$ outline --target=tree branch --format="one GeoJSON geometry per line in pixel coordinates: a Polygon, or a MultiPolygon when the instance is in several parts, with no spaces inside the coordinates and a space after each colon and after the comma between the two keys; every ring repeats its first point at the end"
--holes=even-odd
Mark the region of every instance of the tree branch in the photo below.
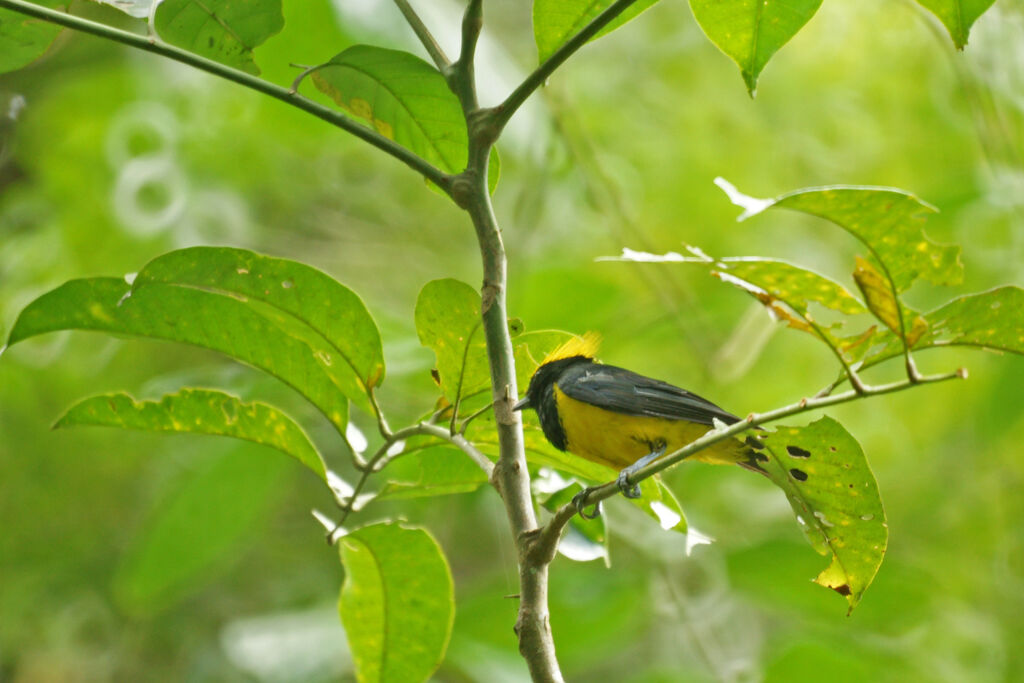
{"type": "Polygon", "coordinates": [[[451,177],[411,151],[337,111],[320,104],[297,93],[242,71],[159,41],[152,37],[139,35],[22,0],[0,0],[0,7],[9,10],[126,45],[183,63],[246,87],[292,105],[342,129],[395,158],[427,178],[447,193],[451,191],[451,177]]]}
{"type": "MultiPolygon", "coordinates": [[[[940,375],[925,376],[877,386],[863,386],[861,391],[851,390],[841,394],[804,399],[796,403],[758,415],[754,414],[724,429],[711,431],[677,451],[651,462],[630,476],[630,483],[637,483],[719,442],[761,425],[813,410],[874,396],[892,393],[925,384],[967,378],[967,372],[963,367],[954,372],[940,375]]],[[[540,557],[553,554],[565,525],[581,509],[595,504],[620,492],[617,482],[613,481],[584,491],[576,500],[561,507],[543,529],[536,534],[534,554],[540,557]]]]}
{"type": "Polygon", "coordinates": [[[438,70],[444,73],[450,66],[450,61],[445,54],[428,29],[407,0],[393,0],[399,9],[427,52],[430,56],[438,70]]]}
{"type": "Polygon", "coordinates": [[[617,0],[560,47],[532,73],[499,105],[491,110],[491,124],[495,130],[500,132],[519,108],[523,105],[532,93],[536,90],[570,57],[604,28],[637,1],[635,0],[617,0]]]}

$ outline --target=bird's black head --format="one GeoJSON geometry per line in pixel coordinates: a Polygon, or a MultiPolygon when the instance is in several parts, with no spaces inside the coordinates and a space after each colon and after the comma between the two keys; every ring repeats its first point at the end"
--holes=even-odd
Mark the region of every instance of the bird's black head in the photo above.
{"type": "Polygon", "coordinates": [[[594,363],[593,359],[586,356],[578,355],[547,362],[538,367],[531,379],[525,397],[514,406],[514,410],[532,408],[537,412],[542,428],[548,440],[557,448],[565,451],[567,439],[559,417],[554,390],[555,383],[567,369],[580,363],[594,363]]]}

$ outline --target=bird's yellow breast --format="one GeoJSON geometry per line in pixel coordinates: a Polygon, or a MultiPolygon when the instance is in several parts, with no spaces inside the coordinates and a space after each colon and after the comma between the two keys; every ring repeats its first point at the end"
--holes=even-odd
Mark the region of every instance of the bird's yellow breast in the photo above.
{"type": "MultiPolygon", "coordinates": [[[[656,443],[663,440],[667,445],[665,454],[685,446],[706,433],[711,427],[693,422],[648,416],[635,416],[609,410],[568,397],[556,384],[554,390],[558,414],[566,437],[566,450],[583,458],[618,469],[628,466],[652,451],[656,443]]],[[[696,454],[691,459],[716,464],[734,464],[746,458],[741,445],[730,438],[696,454]]]]}

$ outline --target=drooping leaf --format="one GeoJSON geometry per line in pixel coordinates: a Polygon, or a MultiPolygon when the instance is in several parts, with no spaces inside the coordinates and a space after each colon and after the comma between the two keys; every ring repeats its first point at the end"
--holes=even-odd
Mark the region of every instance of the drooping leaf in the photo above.
{"type": "Polygon", "coordinates": [[[154,17],[155,32],[166,42],[258,76],[260,71],[253,58],[253,50],[271,36],[282,30],[284,22],[280,0],[163,0],[157,7],[154,17]]]}
{"type": "Polygon", "coordinates": [[[368,410],[367,390],[380,384],[384,376],[384,363],[379,331],[361,299],[354,292],[319,270],[294,261],[266,256],[242,249],[213,247],[194,247],[165,254],[147,264],[133,281],[134,292],[152,283],[188,286],[267,304],[260,312],[305,341],[324,362],[324,368],[348,397],[368,410]]]}
{"type": "Polygon", "coordinates": [[[690,0],[690,6],[696,20],[710,40],[739,66],[744,81],[751,96],[755,94],[758,77],[770,58],[798,32],[814,16],[822,0],[789,0],[785,2],[762,0],[690,0]]]}
{"type": "Polygon", "coordinates": [[[113,592],[121,608],[131,614],[148,615],[169,607],[206,586],[241,556],[240,549],[261,536],[260,527],[275,501],[277,493],[285,489],[292,472],[284,458],[247,448],[238,448],[229,453],[201,460],[198,468],[188,473],[166,497],[159,501],[124,553],[114,579],[113,592]]]}
{"type": "Polygon", "coordinates": [[[377,495],[377,500],[447,495],[472,491],[487,483],[487,477],[483,470],[461,451],[453,446],[435,444],[423,445],[411,439],[406,445],[407,452],[398,456],[396,460],[389,464],[380,476],[387,480],[377,495]]]}
{"type": "MultiPolygon", "coordinates": [[[[614,0],[533,0],[533,27],[540,62],[544,61],[566,42],[612,5],[614,0]]],[[[652,6],[658,0],[638,0],[601,30],[591,40],[601,37],[621,26],[652,6]]]]}
{"type": "Polygon", "coordinates": [[[905,339],[908,345],[913,345],[927,330],[927,322],[918,314],[903,304],[895,297],[888,281],[870,262],[858,256],[853,276],[855,281],[862,293],[871,312],[895,334],[905,339]]]}
{"type": "MultiPolygon", "coordinates": [[[[438,70],[423,60],[406,52],[365,45],[357,45],[344,50],[311,74],[314,85],[348,113],[369,123],[378,133],[400,144],[447,173],[458,173],[466,168],[468,157],[468,135],[461,105],[438,70]]],[[[498,155],[492,152],[488,174],[489,187],[493,191],[500,174],[498,155]]]]}
{"type": "Polygon", "coordinates": [[[937,16],[947,29],[957,49],[962,50],[967,44],[970,29],[977,19],[993,4],[995,0],[916,0],[923,6],[937,16]]]}
{"type": "Polygon", "coordinates": [[[362,683],[427,681],[440,664],[446,651],[454,620],[454,588],[449,566],[439,545],[426,530],[392,523],[381,523],[361,528],[341,538],[339,544],[341,562],[345,570],[345,579],[341,590],[339,609],[356,666],[358,680],[362,683]]]}
{"type": "Polygon", "coordinates": [[[827,416],[804,427],[779,426],[774,431],[757,434],[764,448],[759,449],[759,463],[772,481],[784,491],[809,542],[822,555],[831,555],[831,563],[814,580],[821,585],[832,589],[846,597],[851,612],[875,576],[883,558],[888,540],[888,529],[877,485],[859,444],[839,423],[827,416]]]}
{"type": "Polygon", "coordinates": [[[453,279],[441,279],[428,282],[419,293],[415,309],[415,321],[420,343],[434,351],[441,390],[449,402],[454,402],[457,395],[464,397],[489,386],[489,370],[487,365],[486,344],[481,324],[481,298],[477,291],[466,283],[453,279]]]}
{"type": "Polygon", "coordinates": [[[236,397],[217,391],[198,389],[184,389],[177,393],[163,396],[160,401],[137,401],[125,393],[99,395],[85,399],[72,406],[56,424],[56,428],[89,425],[158,432],[196,433],[234,437],[269,446],[295,458],[326,482],[325,466],[319,454],[299,425],[286,415],[272,406],[258,402],[244,403],[236,397]]]}
{"type": "Polygon", "coordinates": [[[197,289],[152,283],[132,293],[127,282],[118,278],[93,278],[70,281],[36,299],[22,311],[9,335],[8,345],[44,333],[62,330],[89,330],[182,342],[218,351],[277,377],[303,394],[344,434],[347,422],[348,400],[324,368],[332,361],[319,355],[301,340],[288,334],[246,303],[237,299],[197,289]]]}
{"type": "MultiPolygon", "coordinates": [[[[60,26],[10,10],[0,9],[0,73],[17,70],[29,64],[41,56],[54,41],[61,30],[60,26]]],[[[37,0],[36,4],[52,8],[62,4],[60,0],[37,0]]]]}

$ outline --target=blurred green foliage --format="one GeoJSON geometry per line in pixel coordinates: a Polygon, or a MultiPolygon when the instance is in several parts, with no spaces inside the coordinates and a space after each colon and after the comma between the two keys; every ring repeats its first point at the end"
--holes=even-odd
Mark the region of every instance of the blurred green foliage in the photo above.
{"type": "MultiPolygon", "coordinates": [[[[737,226],[734,208],[710,181],[719,174],[760,197],[818,184],[859,183],[904,187],[942,210],[927,223],[931,238],[963,244],[966,292],[1024,280],[1024,5],[1003,0],[975,24],[967,51],[955,53],[943,28],[914,4],[867,0],[826,4],[761,74],[757,99],[751,102],[729,61],[704,39],[684,3],[659,3],[629,25],[581,51],[513,122],[502,141],[503,178],[495,199],[510,257],[510,310],[530,331],[553,327],[604,334],[603,359],[686,386],[738,413],[769,408],[813,392],[835,377],[834,361],[816,340],[776,329],[749,299],[693,270],[593,260],[629,247],[663,253],[693,242],[710,252],[797,259],[845,284],[855,242],[811,218],[782,212],[737,226]]],[[[315,479],[273,452],[198,436],[165,437],[103,430],[49,431],[50,424],[82,395],[123,390],[145,399],[188,385],[223,387],[250,400],[272,400],[308,425],[317,444],[332,444],[329,423],[275,381],[194,348],[76,333],[27,342],[0,357],[0,677],[20,681],[131,680],[332,680],[352,676],[333,605],[341,580],[337,559],[307,510],[334,506],[315,479]],[[242,459],[266,466],[221,488],[216,514],[188,502],[242,459]],[[228,550],[195,573],[185,560],[216,535],[232,537],[228,550]],[[146,565],[179,576],[172,593],[146,594],[146,565]]],[[[687,555],[684,542],[627,504],[608,505],[612,568],[558,558],[552,568],[552,623],[567,678],[636,681],[719,680],[1018,680],[1024,674],[1024,550],[1020,403],[1024,366],[1019,358],[945,350],[918,359],[926,372],[968,365],[972,379],[838,408],[831,412],[861,441],[883,492],[891,533],[888,555],[873,586],[851,619],[838,616],[834,596],[809,584],[821,560],[808,551],[779,490],[738,470],[683,464],[666,477],[683,504],[690,525],[718,540],[687,555]]],[[[478,248],[465,217],[404,167],[300,112],[156,58],[66,33],[46,57],[28,69],[0,77],[0,113],[23,96],[21,115],[0,128],[0,322],[4,334],[27,301],[68,279],[129,271],[171,247],[224,243],[309,262],[359,292],[381,328],[389,376],[379,396],[397,425],[430,409],[432,352],[419,346],[414,325],[416,294],[427,280],[450,277],[479,282],[478,248]]],[[[438,680],[523,680],[513,632],[517,580],[506,522],[496,496],[487,489],[462,496],[388,503],[390,511],[431,529],[451,561],[457,604],[455,632],[438,680]]],[[[285,3],[285,28],[255,54],[264,76],[285,85],[297,74],[287,63],[318,63],[357,41],[418,51],[390,3],[361,12],[294,0],[285,3]]],[[[485,99],[501,97],[536,61],[529,7],[489,2],[480,71],[485,99]]],[[[917,288],[908,296],[918,310],[930,310],[943,294],[917,288]]],[[[438,3],[430,20],[456,27],[458,6],[438,3]]],[[[345,473],[345,454],[327,450],[328,465],[345,473]]],[[[373,418],[354,410],[353,420],[370,434],[373,418]]],[[[86,6],[86,11],[117,22],[114,10],[86,6]]],[[[439,36],[451,55],[458,31],[439,36]]]]}

